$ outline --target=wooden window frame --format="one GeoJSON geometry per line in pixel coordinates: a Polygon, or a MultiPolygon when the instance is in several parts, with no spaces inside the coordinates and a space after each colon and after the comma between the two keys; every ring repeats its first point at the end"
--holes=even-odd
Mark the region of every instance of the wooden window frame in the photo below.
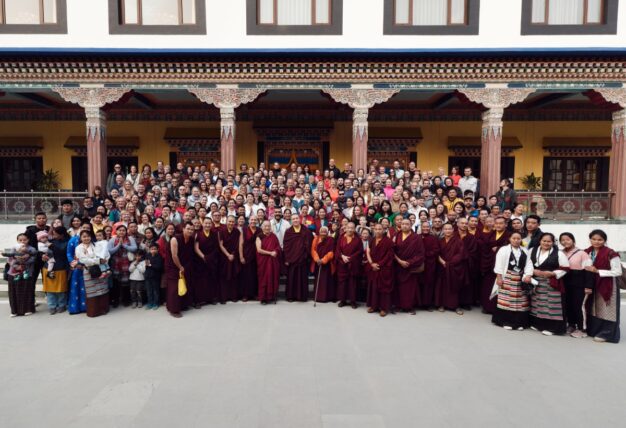
{"type": "MultiPolygon", "coordinates": [[[[307,26],[332,26],[333,22],[333,10],[332,6],[333,0],[311,0],[311,13],[312,23],[307,26]],[[318,1],[319,2],[323,2],[328,1],[328,11],[329,13],[328,22],[324,23],[317,23],[316,20],[317,16],[316,11],[318,1]]],[[[262,23],[260,18],[261,14],[261,0],[256,0],[256,5],[257,25],[265,27],[272,26],[279,26],[278,22],[278,0],[272,0],[273,6],[273,23],[262,23]]]]}
{"type": "MultiPolygon", "coordinates": [[[[468,0],[464,0],[464,19],[463,23],[452,23],[451,18],[452,0],[447,0],[447,15],[446,24],[440,26],[468,26],[468,0]]],[[[396,22],[397,0],[393,0],[393,26],[409,27],[418,26],[413,23],[413,6],[414,0],[409,0],[409,22],[405,24],[400,24],[396,22]]]]}
{"type": "MultiPolygon", "coordinates": [[[[127,0],[120,0],[119,10],[120,12],[120,25],[129,26],[136,26],[149,27],[154,25],[143,24],[143,0],[133,0],[137,2],[137,23],[125,23],[125,4],[127,0]]],[[[193,26],[197,25],[197,22],[192,23],[184,23],[183,10],[183,0],[177,0],[178,6],[178,24],[168,24],[173,27],[180,26],[193,26]]],[[[196,1],[198,0],[194,0],[194,8],[196,1]]],[[[197,15],[195,20],[197,21],[197,15]]]]}
{"type": "MultiPolygon", "coordinates": [[[[39,24],[6,24],[6,9],[5,0],[0,0],[0,25],[40,25],[44,26],[53,25],[57,25],[57,22],[49,23],[45,22],[44,9],[44,0],[38,0],[39,6],[38,14],[39,14],[39,24]]],[[[57,0],[55,0],[55,8],[57,4],[57,0]]],[[[58,21],[58,15],[57,18],[58,21]]]]}
{"type": "MultiPolygon", "coordinates": [[[[601,26],[606,24],[605,14],[606,10],[606,0],[600,0],[601,2],[600,16],[601,20],[600,22],[588,22],[588,6],[589,0],[583,0],[583,24],[564,24],[562,25],[593,26],[601,26]]],[[[540,26],[548,26],[550,25],[555,26],[561,24],[549,24],[549,10],[550,0],[544,0],[544,22],[536,22],[532,21],[532,6],[531,9],[531,25],[540,26]]]]}
{"type": "Polygon", "coordinates": [[[206,0],[194,0],[195,14],[195,24],[181,24],[183,19],[182,0],[178,0],[179,8],[179,24],[167,25],[145,25],[141,24],[142,20],[141,13],[141,1],[138,1],[138,24],[124,24],[125,0],[108,0],[109,10],[109,34],[122,35],[206,35],[206,0]]]}
{"type": "Polygon", "coordinates": [[[315,6],[316,2],[312,2],[312,24],[308,25],[277,25],[278,20],[277,16],[278,10],[276,3],[274,3],[274,12],[273,23],[260,24],[260,4],[258,0],[245,0],[246,4],[246,34],[249,36],[266,36],[270,35],[279,36],[335,36],[343,34],[343,0],[333,0],[329,2],[329,23],[316,23],[315,6]]]}
{"type": "MultiPolygon", "coordinates": [[[[530,36],[537,35],[616,35],[618,27],[619,0],[602,0],[602,23],[570,24],[550,25],[532,22],[532,0],[522,0],[521,27],[520,35],[526,35],[530,36]]],[[[588,12],[585,9],[585,20],[588,12]]],[[[546,23],[548,18],[546,16],[546,23]]]]}
{"type": "Polygon", "coordinates": [[[546,156],[544,159],[544,169],[543,173],[544,179],[543,191],[555,191],[555,188],[550,188],[549,184],[552,179],[552,171],[560,172],[562,176],[558,183],[554,183],[559,187],[558,191],[567,192],[592,191],[600,192],[607,191],[608,185],[608,171],[610,164],[610,160],[608,157],[584,156],[546,156]],[[564,165],[568,161],[575,161],[577,165],[577,172],[579,175],[579,189],[564,190],[566,181],[567,170],[564,165]],[[585,189],[585,162],[596,161],[595,182],[595,190],[585,189]],[[561,167],[557,170],[553,170],[550,166],[551,161],[561,161],[561,167]]]}
{"type": "Polygon", "coordinates": [[[6,24],[6,17],[5,0],[0,0],[0,34],[67,34],[67,0],[55,0],[56,18],[56,22],[52,23],[48,23],[44,22],[44,4],[43,0],[39,0],[39,23],[35,24],[6,24]]]}

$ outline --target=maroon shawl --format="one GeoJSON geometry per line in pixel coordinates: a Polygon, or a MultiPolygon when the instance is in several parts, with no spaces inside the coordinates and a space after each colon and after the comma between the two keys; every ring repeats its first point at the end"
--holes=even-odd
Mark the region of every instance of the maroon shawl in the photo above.
{"type": "Polygon", "coordinates": [[[382,292],[391,292],[393,288],[393,263],[394,257],[393,242],[388,236],[384,236],[377,244],[376,239],[372,240],[370,247],[370,256],[373,263],[379,264],[381,270],[374,271],[368,263],[368,273],[369,281],[373,283],[376,287],[377,291],[382,292]]]}
{"type": "MultiPolygon", "coordinates": [[[[610,270],[610,260],[620,255],[604,245],[596,254],[593,266],[600,270],[610,270]]],[[[598,274],[596,274],[595,290],[600,294],[607,304],[610,300],[612,296],[613,286],[613,277],[602,277],[598,274]]],[[[585,250],[589,255],[594,250],[592,246],[585,250]]]]}
{"type": "Polygon", "coordinates": [[[446,266],[439,265],[443,275],[442,280],[453,290],[459,290],[465,283],[467,279],[467,254],[463,242],[459,236],[455,234],[447,243],[444,237],[439,241],[440,249],[440,257],[446,262],[446,266]]]}
{"type": "Polygon", "coordinates": [[[347,270],[354,276],[358,275],[363,259],[363,241],[357,236],[355,234],[349,244],[345,235],[341,235],[338,239],[335,255],[335,263],[338,269],[347,270]],[[341,256],[343,255],[348,256],[350,260],[346,265],[341,256]]]}
{"type": "Polygon", "coordinates": [[[394,243],[394,247],[395,255],[400,259],[409,263],[408,268],[403,268],[398,265],[396,266],[398,279],[403,282],[408,279],[412,273],[416,273],[416,270],[424,264],[425,256],[425,252],[422,237],[412,232],[403,240],[403,235],[401,231],[395,236],[394,243]]]}
{"type": "Polygon", "coordinates": [[[279,241],[275,234],[271,233],[267,235],[262,234],[258,237],[261,241],[261,249],[270,252],[274,251],[277,253],[277,257],[273,257],[269,255],[262,254],[257,252],[256,258],[257,262],[258,281],[260,290],[264,287],[272,287],[272,297],[277,290],[280,272],[280,268],[281,250],[279,241]]]}
{"type": "Polygon", "coordinates": [[[300,233],[295,232],[293,225],[285,233],[283,242],[284,258],[284,262],[291,265],[295,265],[308,262],[307,261],[312,243],[312,233],[305,227],[300,225],[300,233]]]}

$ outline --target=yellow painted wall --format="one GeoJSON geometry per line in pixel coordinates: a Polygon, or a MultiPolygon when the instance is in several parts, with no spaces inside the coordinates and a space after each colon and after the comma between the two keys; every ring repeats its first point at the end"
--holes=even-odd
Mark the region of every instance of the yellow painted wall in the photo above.
{"type": "MultiPolygon", "coordinates": [[[[611,122],[605,122],[505,122],[504,127],[504,137],[517,137],[524,147],[514,152],[516,160],[515,177],[519,177],[532,171],[542,176],[543,158],[546,154],[542,148],[543,137],[610,137],[611,122]]],[[[41,136],[44,140],[44,148],[42,152],[44,160],[44,169],[52,168],[61,171],[62,188],[72,188],[70,159],[74,152],[63,147],[68,137],[84,135],[84,122],[44,121],[28,121],[0,122],[0,137],[15,136],[41,136]]],[[[424,139],[417,147],[417,162],[420,169],[436,171],[439,166],[447,167],[449,152],[446,147],[449,136],[479,136],[481,131],[481,122],[370,122],[371,127],[420,127],[424,139]]],[[[170,147],[163,139],[167,127],[219,127],[218,122],[118,122],[110,121],[108,125],[108,135],[121,137],[136,136],[140,139],[140,148],[137,153],[140,165],[144,163],[155,165],[158,160],[168,162],[170,147]]],[[[255,166],[257,162],[257,139],[251,122],[239,121],[237,125],[236,138],[237,142],[236,159],[238,165],[244,162],[255,166]]],[[[351,142],[352,122],[336,122],[330,137],[330,155],[340,165],[351,160],[351,142]]]]}

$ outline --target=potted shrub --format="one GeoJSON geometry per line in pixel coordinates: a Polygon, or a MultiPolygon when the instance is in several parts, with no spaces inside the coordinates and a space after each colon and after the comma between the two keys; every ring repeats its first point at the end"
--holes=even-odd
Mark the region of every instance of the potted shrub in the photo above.
{"type": "Polygon", "coordinates": [[[538,176],[535,176],[534,172],[518,178],[524,188],[529,191],[527,198],[528,210],[529,212],[533,212],[540,216],[543,216],[547,207],[546,203],[540,192],[542,188],[542,178],[538,176]],[[531,193],[536,192],[538,193],[531,193]]]}
{"type": "Polygon", "coordinates": [[[38,191],[46,192],[59,190],[61,184],[60,181],[60,174],[58,170],[48,169],[42,175],[36,187],[38,191]]]}

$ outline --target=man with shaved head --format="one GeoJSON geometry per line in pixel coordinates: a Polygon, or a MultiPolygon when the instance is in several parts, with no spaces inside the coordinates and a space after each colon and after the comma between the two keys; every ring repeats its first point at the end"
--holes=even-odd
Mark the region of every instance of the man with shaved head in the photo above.
{"type": "Polygon", "coordinates": [[[352,308],[357,308],[356,298],[358,279],[360,274],[363,257],[363,244],[360,238],[354,234],[356,229],[354,222],[349,222],[345,228],[345,233],[338,238],[337,246],[335,254],[335,262],[337,274],[337,278],[336,297],[339,302],[338,306],[341,307],[345,306],[348,300],[351,304],[352,308]]]}
{"type": "Polygon", "coordinates": [[[328,227],[324,226],[319,229],[319,235],[314,238],[311,250],[311,255],[314,263],[313,267],[315,278],[316,289],[315,291],[316,301],[321,302],[326,302],[333,301],[335,293],[333,277],[334,271],[334,258],[335,242],[333,238],[329,236],[329,232],[328,227]]]}
{"type": "Polygon", "coordinates": [[[301,225],[299,215],[292,215],[292,226],[286,230],[283,241],[284,257],[287,273],[286,297],[289,302],[296,301],[307,301],[309,292],[308,278],[309,270],[309,256],[313,237],[311,232],[305,227],[301,225]]]}
{"type": "Polygon", "coordinates": [[[221,253],[220,262],[220,281],[219,300],[221,304],[225,304],[229,300],[236,301],[237,297],[237,278],[239,271],[239,251],[240,231],[235,226],[236,220],[234,216],[228,216],[226,226],[219,233],[219,245],[221,253]]]}

